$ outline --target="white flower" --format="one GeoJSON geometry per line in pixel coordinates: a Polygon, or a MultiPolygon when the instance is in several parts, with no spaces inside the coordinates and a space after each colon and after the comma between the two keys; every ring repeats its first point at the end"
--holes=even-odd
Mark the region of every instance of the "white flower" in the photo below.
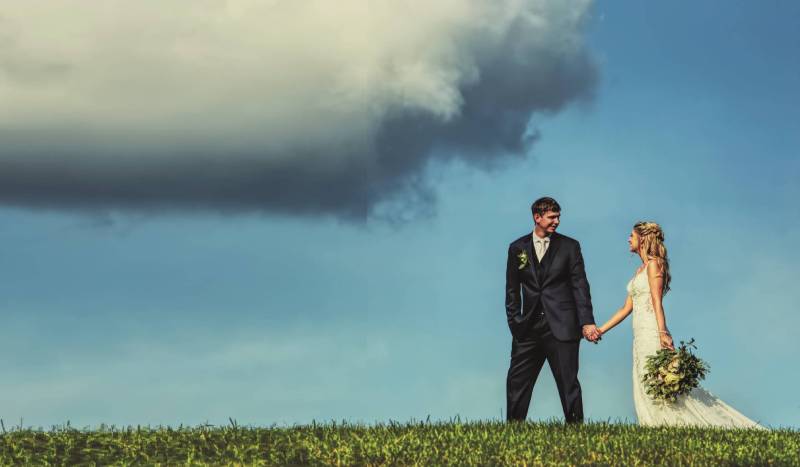
{"type": "Polygon", "coordinates": [[[517,257],[519,258],[520,262],[518,269],[522,269],[526,266],[528,265],[528,259],[527,252],[524,250],[518,254],[517,257]]]}

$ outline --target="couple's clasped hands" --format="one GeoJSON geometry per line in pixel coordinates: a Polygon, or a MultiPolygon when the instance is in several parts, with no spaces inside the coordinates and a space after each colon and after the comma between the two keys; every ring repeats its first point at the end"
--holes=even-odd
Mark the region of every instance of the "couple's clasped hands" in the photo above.
{"type": "MultiPolygon", "coordinates": [[[[592,324],[582,326],[582,333],[585,339],[596,344],[602,339],[603,331],[592,324]]],[[[674,350],[674,346],[672,338],[668,331],[662,331],[660,334],[660,340],[661,348],[664,348],[674,350]]]]}
{"type": "Polygon", "coordinates": [[[593,324],[587,324],[582,327],[582,333],[585,339],[591,342],[596,344],[601,340],[603,332],[599,329],[593,324]]]}

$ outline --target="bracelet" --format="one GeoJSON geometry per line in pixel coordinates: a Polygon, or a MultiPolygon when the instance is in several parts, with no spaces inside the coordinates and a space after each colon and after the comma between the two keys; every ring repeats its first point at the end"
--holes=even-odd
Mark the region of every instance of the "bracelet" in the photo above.
{"type": "Polygon", "coordinates": [[[672,335],[668,332],[670,331],[659,331],[659,333],[669,335],[671,336],[672,335]]]}

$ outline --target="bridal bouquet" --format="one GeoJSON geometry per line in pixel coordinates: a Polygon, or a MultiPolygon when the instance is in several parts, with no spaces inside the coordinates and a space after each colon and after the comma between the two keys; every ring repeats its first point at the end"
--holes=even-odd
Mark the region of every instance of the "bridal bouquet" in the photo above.
{"type": "Polygon", "coordinates": [[[676,350],[662,349],[655,354],[648,356],[645,367],[646,371],[642,379],[647,393],[656,400],[675,402],[678,396],[689,393],[693,388],[698,387],[700,380],[704,379],[710,369],[708,364],[694,355],[690,348],[696,348],[693,337],[688,343],[680,342],[680,346],[676,350]]]}

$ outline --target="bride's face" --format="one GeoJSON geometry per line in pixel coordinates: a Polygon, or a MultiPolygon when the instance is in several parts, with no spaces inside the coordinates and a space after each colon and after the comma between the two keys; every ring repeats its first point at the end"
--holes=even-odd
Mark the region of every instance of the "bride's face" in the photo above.
{"type": "Polygon", "coordinates": [[[629,244],[629,251],[634,253],[638,252],[639,243],[639,239],[637,233],[633,230],[632,230],[629,236],[628,242],[629,244]]]}

